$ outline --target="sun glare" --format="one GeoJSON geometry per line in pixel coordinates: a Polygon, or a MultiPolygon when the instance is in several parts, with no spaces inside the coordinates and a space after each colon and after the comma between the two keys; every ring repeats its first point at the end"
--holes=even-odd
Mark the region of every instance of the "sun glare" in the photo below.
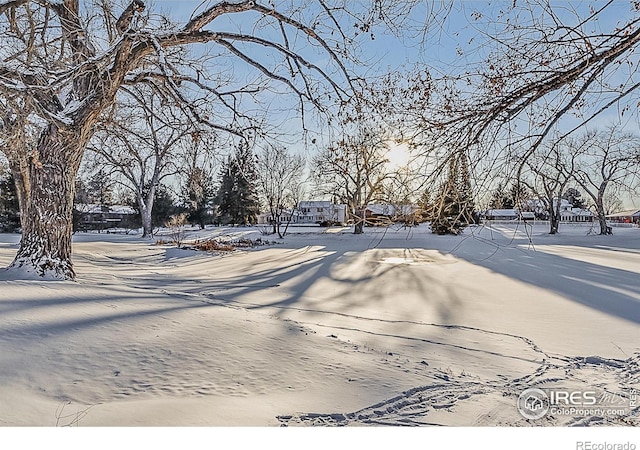
{"type": "Polygon", "coordinates": [[[408,144],[404,142],[399,142],[393,141],[389,143],[389,149],[387,153],[387,157],[389,160],[389,164],[393,169],[403,167],[408,165],[411,156],[410,151],[408,144]]]}

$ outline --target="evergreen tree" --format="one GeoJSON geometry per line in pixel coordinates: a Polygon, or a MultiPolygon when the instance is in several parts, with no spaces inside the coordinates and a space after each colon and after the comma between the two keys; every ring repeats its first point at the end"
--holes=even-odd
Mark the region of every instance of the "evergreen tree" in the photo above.
{"type": "MultiPolygon", "coordinates": [[[[174,197],[169,188],[165,185],[161,183],[156,188],[151,215],[151,226],[155,228],[164,226],[169,218],[177,213],[178,209],[176,206],[174,197]]],[[[142,219],[140,207],[134,195],[122,197],[121,202],[126,205],[131,206],[136,212],[135,217],[129,221],[126,225],[133,228],[142,226],[142,219]]],[[[149,187],[145,186],[143,190],[143,196],[147,195],[149,187]]]]}
{"type": "Polygon", "coordinates": [[[164,226],[168,219],[175,214],[176,214],[177,210],[173,196],[168,187],[161,183],[157,187],[154,199],[152,212],[151,215],[153,227],[160,227],[164,226]]]}
{"type": "Polygon", "coordinates": [[[106,206],[113,205],[113,190],[109,175],[105,171],[101,170],[94,174],[86,184],[86,190],[90,201],[87,203],[99,204],[97,205],[106,206]]]}
{"type": "Polygon", "coordinates": [[[450,159],[448,177],[439,190],[434,201],[430,226],[433,233],[441,235],[448,234],[460,234],[465,225],[461,219],[461,205],[459,201],[459,193],[458,189],[459,185],[459,161],[455,158],[450,159]]]}
{"type": "Polygon", "coordinates": [[[419,221],[422,222],[431,220],[433,212],[433,205],[431,197],[431,193],[429,189],[425,189],[421,195],[417,202],[418,208],[419,206],[420,214],[419,221]]]}
{"type": "Polygon", "coordinates": [[[581,196],[581,192],[574,188],[568,188],[562,196],[562,198],[566,200],[575,208],[586,209],[584,201],[581,196]]]}
{"type": "Polygon", "coordinates": [[[466,154],[461,154],[459,158],[459,170],[457,174],[456,184],[457,194],[460,212],[460,220],[466,224],[477,224],[478,220],[473,199],[473,195],[471,183],[471,177],[468,164],[468,159],[466,154]]]}
{"type": "Polygon", "coordinates": [[[490,202],[489,207],[493,209],[510,209],[514,208],[514,203],[512,199],[510,194],[506,192],[504,186],[500,182],[494,191],[490,202]]]}
{"type": "Polygon", "coordinates": [[[471,183],[471,178],[466,155],[462,154],[450,159],[447,180],[440,188],[434,200],[429,207],[432,232],[438,234],[460,234],[467,225],[478,222],[477,215],[475,211],[471,183]]]}
{"type": "Polygon", "coordinates": [[[212,212],[215,193],[213,183],[208,173],[203,169],[199,167],[192,167],[182,191],[183,202],[188,221],[192,224],[198,224],[202,230],[206,224],[210,224],[213,218],[212,212]]]}
{"type": "Polygon", "coordinates": [[[16,187],[12,174],[7,170],[0,169],[0,232],[15,232],[21,227],[20,218],[20,212],[16,187]]]}
{"type": "Polygon", "coordinates": [[[86,206],[92,202],[86,184],[82,179],[78,177],[75,182],[74,206],[73,209],[73,232],[75,232],[86,229],[84,222],[87,215],[86,206]]]}
{"type": "Polygon", "coordinates": [[[511,208],[517,208],[520,210],[525,210],[525,203],[528,197],[528,194],[525,186],[516,181],[513,184],[509,192],[509,204],[512,205],[511,208]]]}
{"type": "Polygon", "coordinates": [[[223,223],[245,225],[256,224],[259,211],[259,201],[257,191],[257,180],[256,161],[252,151],[245,145],[241,145],[236,150],[235,154],[228,158],[220,174],[220,185],[217,196],[219,213],[223,223]]]}
{"type": "Polygon", "coordinates": [[[89,192],[88,188],[84,180],[78,177],[75,183],[74,205],[81,204],[87,204],[92,203],[91,196],[89,192]]]}

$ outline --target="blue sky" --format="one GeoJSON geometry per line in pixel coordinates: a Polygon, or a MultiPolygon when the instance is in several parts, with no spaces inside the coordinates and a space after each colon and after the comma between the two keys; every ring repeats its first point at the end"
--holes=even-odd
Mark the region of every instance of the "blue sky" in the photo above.
{"type": "MultiPolygon", "coordinates": [[[[380,28],[373,29],[374,39],[361,34],[360,41],[363,59],[371,63],[365,68],[351,67],[358,73],[371,75],[404,66],[409,67],[416,63],[425,64],[435,73],[445,74],[462,70],[474,70],[482,61],[486,61],[490,47],[486,45],[488,36],[481,36],[489,32],[483,19],[498,14],[501,8],[514,4],[512,0],[508,2],[492,1],[479,1],[425,2],[426,5],[447,6],[446,20],[433,22],[428,32],[422,36],[405,32],[400,36],[395,36],[380,28]]],[[[153,11],[167,10],[171,17],[181,22],[188,20],[194,10],[217,3],[213,1],[189,0],[177,1],[156,0],[153,11]]],[[[608,7],[608,14],[601,16],[597,22],[590,23],[585,31],[611,30],[630,17],[630,4],[626,1],[617,1],[608,7]]],[[[569,24],[576,22],[576,11],[583,18],[591,5],[601,6],[604,2],[570,1],[552,3],[559,16],[569,24]]],[[[247,27],[252,22],[246,20],[247,15],[237,14],[217,21],[214,25],[232,29],[247,27]]],[[[413,27],[421,27],[428,12],[423,6],[415,9],[408,19],[408,24],[413,27]]],[[[603,125],[618,117],[618,110],[612,109],[596,122],[596,126],[603,125]]],[[[294,113],[282,120],[284,127],[292,126],[294,113]]],[[[273,100],[276,105],[281,99],[277,93],[273,100]]],[[[637,121],[631,124],[637,129],[637,121]]],[[[354,31],[345,27],[348,32],[354,31]]],[[[568,117],[567,124],[572,121],[568,117]]]]}
{"type": "MultiPolygon", "coordinates": [[[[400,38],[395,37],[379,28],[374,30],[375,40],[365,39],[360,41],[368,55],[381,61],[388,62],[392,67],[404,63],[422,62],[439,66],[458,60],[457,49],[478,51],[479,36],[476,27],[483,22],[474,20],[474,13],[479,12],[485,16],[495,16],[499,10],[515,2],[505,1],[451,0],[451,2],[434,0],[422,2],[436,9],[435,14],[444,19],[438,23],[432,22],[431,29],[426,38],[426,46],[421,46],[418,38],[411,38],[407,32],[400,38]]],[[[154,0],[152,11],[167,11],[171,17],[181,21],[187,21],[194,11],[200,12],[206,7],[218,3],[213,0],[154,0]]],[[[600,17],[598,23],[603,30],[609,30],[617,23],[621,23],[629,16],[630,2],[620,0],[607,7],[607,14],[600,17]]],[[[572,20],[575,12],[580,12],[583,18],[591,5],[602,6],[603,1],[593,1],[576,0],[551,2],[561,17],[572,20]]],[[[422,5],[414,8],[406,23],[414,27],[424,24],[427,11],[426,6],[422,5]]],[[[238,14],[229,17],[230,21],[241,27],[246,15],[238,14]]]]}

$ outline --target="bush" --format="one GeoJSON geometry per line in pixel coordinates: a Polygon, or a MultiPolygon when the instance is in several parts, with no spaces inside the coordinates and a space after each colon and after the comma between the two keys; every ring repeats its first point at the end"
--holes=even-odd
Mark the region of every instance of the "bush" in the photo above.
{"type": "Polygon", "coordinates": [[[167,220],[166,225],[170,230],[170,235],[173,241],[180,249],[186,237],[186,232],[184,227],[187,223],[187,216],[184,212],[170,217],[168,221],[167,220]]]}

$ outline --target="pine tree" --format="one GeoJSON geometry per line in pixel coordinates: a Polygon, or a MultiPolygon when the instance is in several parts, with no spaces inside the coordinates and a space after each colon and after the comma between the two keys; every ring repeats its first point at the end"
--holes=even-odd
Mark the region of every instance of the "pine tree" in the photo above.
{"type": "Polygon", "coordinates": [[[245,225],[256,224],[259,211],[259,201],[257,191],[257,180],[256,161],[252,151],[245,145],[241,145],[236,150],[235,155],[228,157],[220,175],[220,185],[217,196],[219,213],[223,223],[245,225]]]}
{"type": "MultiPolygon", "coordinates": [[[[166,185],[161,183],[156,187],[151,215],[151,227],[163,227],[170,218],[178,212],[173,194],[166,185]]],[[[131,207],[136,211],[136,215],[128,221],[127,225],[134,228],[142,226],[142,216],[139,205],[134,194],[120,199],[122,203],[131,207]]],[[[143,195],[145,198],[149,190],[149,186],[145,186],[143,190],[143,195]]]]}
{"type": "Polygon", "coordinates": [[[477,222],[477,216],[475,212],[468,161],[465,154],[450,158],[448,176],[446,181],[440,188],[430,208],[431,214],[431,228],[433,233],[440,234],[460,234],[467,225],[477,222]]]}
{"type": "Polygon", "coordinates": [[[463,225],[460,219],[461,213],[460,208],[458,186],[458,170],[459,166],[456,158],[450,158],[448,177],[441,187],[435,199],[433,207],[433,213],[431,221],[431,229],[433,233],[441,235],[448,234],[458,234],[462,231],[463,225]]]}
{"type": "Polygon", "coordinates": [[[183,203],[184,203],[188,221],[193,224],[198,224],[202,230],[206,224],[211,223],[213,216],[211,212],[215,195],[214,187],[211,179],[208,173],[203,169],[199,167],[192,167],[187,180],[182,190],[183,203]]]}
{"type": "Polygon", "coordinates": [[[431,192],[429,189],[425,189],[418,200],[417,204],[420,210],[420,214],[419,221],[422,222],[431,220],[433,212],[433,205],[431,197],[431,192]]]}
{"type": "Polygon", "coordinates": [[[160,227],[164,226],[171,216],[177,213],[177,207],[176,209],[174,198],[169,188],[161,182],[157,187],[154,199],[152,212],[151,215],[153,227],[160,227]]]}
{"type": "Polygon", "coordinates": [[[515,181],[512,186],[509,192],[509,200],[513,208],[517,208],[520,210],[524,210],[526,205],[525,206],[528,195],[525,186],[517,181],[515,181]]]}
{"type": "Polygon", "coordinates": [[[10,172],[0,169],[0,232],[16,232],[20,227],[20,211],[16,187],[13,176],[10,172]]]}
{"type": "Polygon", "coordinates": [[[573,208],[585,209],[586,207],[580,191],[574,188],[568,188],[561,197],[566,200],[571,204],[573,208]]]}
{"type": "Polygon", "coordinates": [[[510,194],[506,192],[504,187],[503,187],[502,183],[499,183],[493,193],[489,206],[493,209],[512,209],[514,206],[514,204],[510,194]]]}
{"type": "Polygon", "coordinates": [[[458,201],[460,210],[460,220],[465,224],[475,224],[478,222],[473,199],[473,194],[471,182],[471,175],[469,169],[467,154],[461,154],[459,157],[459,169],[456,180],[458,201]]]}
{"type": "Polygon", "coordinates": [[[100,170],[87,182],[85,186],[90,199],[89,203],[97,204],[103,206],[113,205],[113,190],[109,175],[104,170],[100,170]]]}

